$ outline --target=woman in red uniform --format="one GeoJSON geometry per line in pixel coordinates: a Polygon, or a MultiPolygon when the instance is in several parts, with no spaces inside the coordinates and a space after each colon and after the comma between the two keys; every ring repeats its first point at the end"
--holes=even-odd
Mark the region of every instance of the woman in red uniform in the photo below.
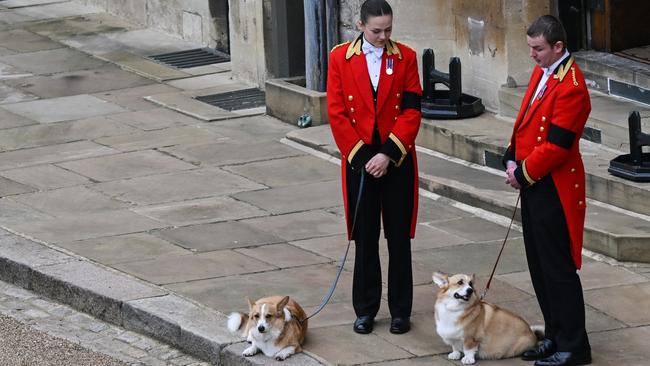
{"type": "Polygon", "coordinates": [[[357,317],[353,328],[355,332],[364,334],[372,332],[375,317],[380,307],[382,284],[378,246],[382,220],[389,253],[388,284],[388,302],[392,319],[390,331],[397,334],[409,331],[413,295],[410,239],[414,236],[417,212],[418,180],[415,141],[421,120],[420,107],[421,89],[415,50],[390,39],[392,28],[392,9],[385,0],[366,0],[362,5],[358,24],[361,34],[354,40],[335,47],[330,54],[327,91],[328,111],[333,135],[341,154],[343,197],[345,203],[348,234],[355,242],[356,247],[353,286],[353,304],[357,317]],[[355,207],[362,174],[365,174],[363,191],[354,228],[352,227],[355,207]]]}

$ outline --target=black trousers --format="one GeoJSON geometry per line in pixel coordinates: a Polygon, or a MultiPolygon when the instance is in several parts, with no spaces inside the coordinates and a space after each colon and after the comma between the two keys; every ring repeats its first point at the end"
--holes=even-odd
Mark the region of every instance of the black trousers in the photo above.
{"type": "Polygon", "coordinates": [[[570,253],[570,239],[565,217],[557,191],[551,176],[547,176],[522,191],[522,222],[527,260],[533,286],[544,318],[546,337],[556,342],[559,351],[580,352],[591,349],[589,343],[585,327],[585,307],[580,279],[570,253]]]}
{"type": "MultiPolygon", "coordinates": [[[[380,219],[383,218],[384,234],[388,243],[389,260],[388,269],[388,300],[390,313],[394,317],[407,317],[411,315],[413,291],[410,232],[413,208],[414,186],[414,169],[412,156],[409,154],[399,168],[391,164],[386,175],[380,178],[374,178],[366,173],[364,186],[356,220],[353,236],[355,243],[355,261],[353,279],[353,306],[357,316],[368,315],[374,317],[379,310],[382,290],[382,279],[379,253],[380,219]]],[[[348,216],[353,219],[358,192],[361,172],[348,165],[347,174],[348,216]]]]}

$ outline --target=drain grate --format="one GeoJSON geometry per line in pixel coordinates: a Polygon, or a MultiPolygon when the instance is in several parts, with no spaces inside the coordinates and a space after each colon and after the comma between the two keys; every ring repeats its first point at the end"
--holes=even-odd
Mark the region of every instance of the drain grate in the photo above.
{"type": "Polygon", "coordinates": [[[189,68],[231,61],[228,55],[220,53],[218,51],[207,48],[200,48],[198,49],[188,50],[149,56],[149,58],[161,63],[162,63],[179,68],[189,68]]]}
{"type": "Polygon", "coordinates": [[[247,89],[224,93],[196,97],[195,99],[229,111],[247,109],[265,106],[265,92],[259,89],[253,88],[251,89],[247,89]]]}

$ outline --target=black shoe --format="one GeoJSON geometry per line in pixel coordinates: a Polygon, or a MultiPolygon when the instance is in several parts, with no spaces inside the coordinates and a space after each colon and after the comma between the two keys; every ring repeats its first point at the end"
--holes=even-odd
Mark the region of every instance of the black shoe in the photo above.
{"type": "Polygon", "coordinates": [[[547,338],[545,338],[539,342],[536,348],[531,349],[526,351],[522,354],[522,360],[528,361],[539,360],[546,358],[554,354],[556,349],[554,342],[547,338]]]}
{"type": "Polygon", "coordinates": [[[557,352],[550,356],[546,358],[539,360],[534,363],[535,366],[569,366],[586,365],[591,363],[591,354],[589,350],[585,352],[557,352]]]}
{"type": "Polygon", "coordinates": [[[353,326],[353,330],[357,333],[362,334],[368,334],[372,332],[374,323],[374,318],[370,316],[359,316],[355,321],[353,326]]]}
{"type": "Polygon", "coordinates": [[[391,321],[391,325],[389,331],[394,334],[402,334],[408,332],[410,329],[410,321],[409,317],[393,317],[391,321]]]}

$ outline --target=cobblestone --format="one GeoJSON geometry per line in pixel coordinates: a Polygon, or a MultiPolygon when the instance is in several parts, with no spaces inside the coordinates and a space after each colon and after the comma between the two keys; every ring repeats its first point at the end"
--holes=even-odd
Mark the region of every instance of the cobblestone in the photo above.
{"type": "Polygon", "coordinates": [[[0,282],[0,314],[11,317],[36,330],[41,331],[51,336],[60,338],[69,341],[89,350],[107,355],[130,365],[136,366],[179,365],[208,366],[209,364],[181,352],[165,344],[119,327],[100,321],[95,318],[75,310],[67,306],[58,304],[31,292],[4,282],[0,282]]]}

